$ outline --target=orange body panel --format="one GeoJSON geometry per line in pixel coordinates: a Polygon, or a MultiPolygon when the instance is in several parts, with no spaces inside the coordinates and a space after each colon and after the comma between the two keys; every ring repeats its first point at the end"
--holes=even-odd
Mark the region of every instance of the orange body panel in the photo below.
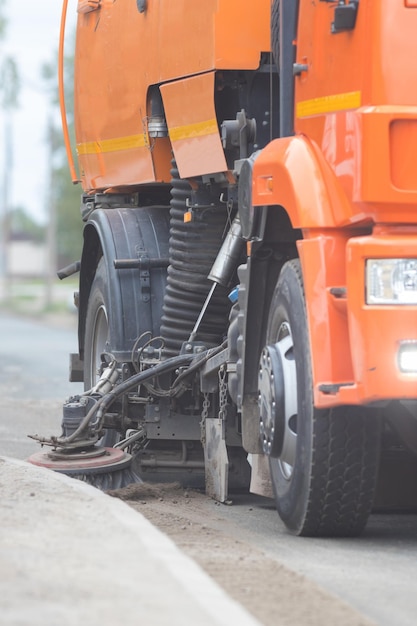
{"type": "MultiPolygon", "coordinates": [[[[304,276],[304,286],[306,297],[308,303],[307,312],[311,333],[314,337],[314,346],[320,346],[319,350],[312,350],[312,362],[313,380],[322,382],[330,380],[334,384],[338,385],[353,380],[353,373],[350,352],[346,299],[333,297],[330,289],[344,284],[346,268],[344,251],[349,233],[345,232],[333,233],[316,231],[297,243],[304,276]],[[343,359],[339,358],[341,354],[345,355],[343,359]]],[[[315,389],[315,400],[318,404],[320,400],[316,382],[315,389]]]]}
{"type": "MultiPolygon", "coordinates": [[[[257,7],[257,20],[253,20],[252,12],[244,9],[240,0],[207,0],[201,3],[190,0],[152,0],[145,13],[139,13],[135,2],[101,0],[100,9],[78,14],[75,71],[76,96],[75,101],[76,137],[80,173],[83,187],[86,191],[158,181],[168,181],[169,161],[171,157],[169,149],[161,151],[158,166],[153,163],[152,144],[147,133],[149,87],[221,69],[255,69],[259,64],[261,52],[269,50],[270,0],[262,0],[257,7]]],[[[196,94],[192,106],[187,99],[177,102],[177,108],[183,103],[187,115],[183,120],[183,126],[206,120],[207,109],[214,109],[214,88],[211,93],[196,94]]],[[[205,140],[201,150],[207,154],[212,150],[218,155],[206,164],[220,171],[225,169],[224,159],[219,159],[217,147],[221,139],[212,133],[211,140],[205,140]]],[[[172,112],[173,96],[187,97],[187,89],[166,86],[165,92],[170,114],[175,123],[178,116],[172,112]]],[[[191,160],[183,143],[181,147],[178,142],[175,151],[184,155],[184,162],[191,160]]],[[[86,3],[80,0],[79,6],[83,11],[86,3]]],[[[197,131],[195,145],[201,143],[197,131]]],[[[200,82],[195,80],[196,89],[200,89],[200,82]]]]}
{"type": "Polygon", "coordinates": [[[332,171],[320,151],[307,137],[299,135],[294,137],[286,137],[274,140],[264,149],[255,161],[254,169],[252,198],[254,206],[271,205],[280,205],[286,208],[294,228],[317,228],[342,226],[353,221],[352,208],[332,171]]]}
{"type": "Polygon", "coordinates": [[[227,166],[217,124],[213,98],[215,77],[213,72],[200,75],[162,85],[161,90],[168,129],[173,151],[180,174],[182,178],[192,177],[209,173],[227,171],[227,166]]]}
{"type": "Polygon", "coordinates": [[[417,258],[417,229],[401,235],[387,227],[382,235],[371,235],[376,224],[417,224],[417,85],[411,60],[417,51],[417,12],[401,0],[381,0],[377,2],[360,2],[355,29],[334,34],[331,30],[335,4],[300,0],[296,61],[308,68],[295,78],[295,137],[274,140],[260,155],[254,163],[253,200],[255,205],[281,205],[286,209],[294,226],[303,229],[303,239],[298,245],[303,271],[311,347],[315,402],[317,407],[367,403],[394,398],[417,398],[417,376],[400,374],[397,362],[399,341],[417,338],[417,311],[415,306],[366,306],[365,301],[365,260],[372,257],[417,258]],[[335,288],[346,289],[346,297],[334,297],[335,288]]]}
{"type": "MultiPolygon", "coordinates": [[[[295,62],[307,68],[295,77],[294,136],[271,140],[254,161],[252,198],[254,206],[284,207],[294,228],[301,229],[303,237],[297,244],[302,265],[310,336],[315,404],[319,407],[373,402],[393,398],[417,398],[417,377],[400,375],[396,361],[399,340],[417,339],[417,306],[366,306],[365,301],[365,258],[417,256],[417,221],[417,85],[413,63],[417,50],[417,8],[412,0],[360,0],[355,27],[347,32],[331,32],[337,3],[300,0],[295,62]],[[407,235],[395,228],[407,224],[407,235]]],[[[75,70],[76,92],[75,111],[77,148],[82,185],[86,192],[170,181],[169,165],[173,152],[182,178],[224,172],[227,167],[220,134],[215,100],[216,78],[222,70],[255,70],[263,53],[270,50],[270,0],[260,0],[255,7],[243,0],[151,0],[145,13],[139,13],[135,2],[102,0],[98,9],[93,1],[79,0],[75,70]],[[151,138],[148,131],[150,111],[149,89],[155,85],[161,95],[168,128],[166,137],[151,138]]]]}
{"type": "Polygon", "coordinates": [[[401,373],[396,363],[400,341],[417,340],[417,306],[410,305],[396,306],[375,306],[367,305],[364,300],[365,286],[365,262],[367,258],[400,258],[417,257],[416,243],[417,239],[417,229],[406,231],[385,229],[371,236],[354,238],[349,241],[347,248],[347,282],[349,329],[351,341],[354,376],[358,389],[359,401],[395,398],[417,398],[417,376],[401,373]]]}
{"type": "Polygon", "coordinates": [[[417,116],[417,87],[411,61],[416,52],[415,34],[417,27],[417,11],[407,8],[401,0],[384,0],[360,3],[355,28],[351,31],[332,34],[331,29],[334,8],[324,2],[312,3],[307,0],[300,0],[299,34],[297,40],[297,62],[309,65],[308,69],[295,79],[295,127],[297,132],[304,133],[319,146],[353,206],[353,211],[359,215],[365,213],[376,222],[381,221],[403,222],[415,220],[415,207],[417,203],[417,170],[411,166],[411,160],[416,158],[417,116]]]}

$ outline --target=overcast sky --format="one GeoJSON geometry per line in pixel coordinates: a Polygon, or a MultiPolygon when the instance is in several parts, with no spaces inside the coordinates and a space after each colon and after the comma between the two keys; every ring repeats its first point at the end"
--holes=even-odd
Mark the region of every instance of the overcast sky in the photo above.
{"type": "MultiPolygon", "coordinates": [[[[49,110],[48,98],[44,92],[40,76],[42,65],[46,63],[57,62],[57,55],[62,4],[62,0],[7,0],[5,11],[8,22],[4,51],[14,56],[18,64],[22,80],[19,108],[13,116],[13,174],[11,183],[10,198],[10,206],[22,206],[34,217],[43,223],[46,219],[45,203],[47,195],[47,152],[45,142],[46,126],[49,110]]],[[[68,0],[68,20],[70,28],[74,28],[77,0],[68,0]]],[[[0,147],[4,145],[4,123],[3,118],[0,125],[0,147]]],[[[0,154],[0,166],[4,168],[4,154],[0,154]]]]}

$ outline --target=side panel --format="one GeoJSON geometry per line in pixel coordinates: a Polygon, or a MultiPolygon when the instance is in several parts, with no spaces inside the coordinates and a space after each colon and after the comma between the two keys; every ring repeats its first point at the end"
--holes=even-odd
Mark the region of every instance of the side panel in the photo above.
{"type": "MultiPolygon", "coordinates": [[[[152,183],[155,179],[151,152],[148,147],[146,128],[146,108],[147,78],[156,74],[154,56],[147,62],[147,73],[139,71],[142,49],[150,49],[157,36],[153,20],[146,22],[139,13],[135,2],[115,2],[104,0],[97,11],[79,15],[77,23],[75,65],[75,126],[77,150],[83,190],[99,189],[123,185],[132,185],[141,180],[152,183]]],[[[152,14],[158,6],[152,2],[152,14]]]]}
{"type": "Polygon", "coordinates": [[[181,178],[185,178],[210,173],[226,171],[227,166],[217,124],[214,102],[214,72],[205,74],[161,86],[161,90],[168,127],[173,150],[181,178]]]}
{"type": "Polygon", "coordinates": [[[345,254],[348,232],[323,231],[308,234],[307,238],[297,242],[298,249],[303,272],[304,288],[307,305],[307,316],[310,334],[314,397],[316,406],[324,406],[340,403],[337,393],[328,394],[320,393],[321,385],[332,388],[349,388],[351,403],[356,403],[358,399],[356,387],[352,388],[354,378],[352,364],[351,345],[348,326],[347,306],[346,295],[339,297],[332,295],[334,288],[344,287],[346,283],[346,267],[345,254]]]}
{"type": "Polygon", "coordinates": [[[258,0],[256,6],[248,0],[217,0],[217,10],[215,14],[215,69],[255,69],[259,66],[260,52],[270,52],[270,24],[271,0],[258,0]]]}
{"type": "Polygon", "coordinates": [[[297,62],[307,68],[295,78],[295,130],[310,137],[322,151],[358,217],[365,212],[377,222],[414,221],[417,202],[417,170],[412,165],[416,158],[417,118],[417,85],[411,60],[417,54],[417,9],[406,4],[403,0],[359,1],[356,23],[351,31],[331,32],[337,4],[300,0],[299,24],[297,42],[297,62]]]}
{"type": "MultiPolygon", "coordinates": [[[[258,1],[256,20],[253,19],[253,8],[249,0],[206,0],[200,3],[193,0],[153,0],[147,3],[146,12],[139,13],[136,1],[102,0],[97,10],[78,13],[75,65],[75,118],[77,147],[81,179],[84,191],[159,181],[168,168],[160,163],[154,167],[152,147],[147,134],[147,100],[149,87],[220,69],[255,69],[259,65],[261,53],[270,49],[269,30],[270,0],[258,1]]],[[[214,99],[210,93],[210,106],[214,99]]],[[[80,0],[79,7],[85,6],[80,0]]]]}

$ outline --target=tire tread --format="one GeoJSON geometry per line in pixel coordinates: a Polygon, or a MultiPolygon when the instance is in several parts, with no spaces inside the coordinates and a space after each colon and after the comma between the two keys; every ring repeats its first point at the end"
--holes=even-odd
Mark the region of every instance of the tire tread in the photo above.
{"type": "Polygon", "coordinates": [[[304,523],[300,534],[319,536],[356,536],[363,530],[371,510],[377,477],[379,449],[379,421],[376,415],[363,415],[363,410],[353,407],[343,407],[343,411],[338,409],[327,412],[326,416],[315,417],[312,461],[310,494],[304,523]]]}
{"type": "Polygon", "coordinates": [[[268,340],[274,341],[273,336],[284,310],[295,334],[294,351],[297,343],[298,357],[301,364],[302,379],[296,383],[308,391],[304,399],[304,408],[299,410],[298,419],[304,418],[298,427],[298,439],[304,433],[304,454],[300,453],[298,447],[293,474],[289,480],[284,479],[275,458],[271,460],[271,474],[278,512],[289,530],[294,534],[302,536],[358,536],[365,526],[372,507],[379,467],[380,431],[379,411],[359,406],[344,406],[322,410],[314,408],[309,344],[302,272],[299,260],[294,259],[287,262],[281,272],[272,301],[270,319],[268,323],[268,340]]]}

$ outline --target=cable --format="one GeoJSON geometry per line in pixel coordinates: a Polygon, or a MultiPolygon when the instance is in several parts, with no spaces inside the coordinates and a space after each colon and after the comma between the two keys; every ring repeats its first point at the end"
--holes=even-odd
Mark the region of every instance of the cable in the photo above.
{"type": "MultiPolygon", "coordinates": [[[[149,369],[134,375],[132,377],[116,386],[112,391],[100,398],[88,412],[78,427],[72,434],[67,437],[61,438],[53,438],[54,444],[63,445],[73,442],[84,430],[89,424],[91,419],[96,415],[96,421],[94,427],[100,422],[105,412],[117,398],[127,392],[132,388],[144,382],[149,379],[177,368],[186,365],[195,359],[195,355],[186,354],[173,357],[149,369]]],[[[204,353],[199,356],[199,360],[203,357],[204,353]]]]}

